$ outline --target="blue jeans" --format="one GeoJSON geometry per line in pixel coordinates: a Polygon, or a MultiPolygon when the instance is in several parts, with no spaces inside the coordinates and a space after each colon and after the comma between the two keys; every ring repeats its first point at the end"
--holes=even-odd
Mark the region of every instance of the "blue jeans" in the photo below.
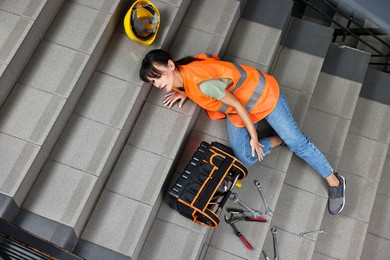
{"type": "MultiPolygon", "coordinates": [[[[328,177],[333,173],[333,169],[327,160],[321,152],[299,128],[291,113],[286,99],[283,93],[280,91],[280,96],[277,104],[275,108],[265,119],[289,148],[298,156],[304,160],[310,165],[324,178],[328,177]]],[[[236,157],[248,167],[252,166],[258,159],[258,155],[252,156],[249,133],[245,127],[241,128],[235,126],[227,119],[227,123],[230,145],[232,148],[236,157]]],[[[271,151],[271,142],[269,138],[262,138],[258,141],[263,145],[262,149],[266,157],[271,151]]],[[[257,124],[253,125],[257,128],[257,124]]]]}

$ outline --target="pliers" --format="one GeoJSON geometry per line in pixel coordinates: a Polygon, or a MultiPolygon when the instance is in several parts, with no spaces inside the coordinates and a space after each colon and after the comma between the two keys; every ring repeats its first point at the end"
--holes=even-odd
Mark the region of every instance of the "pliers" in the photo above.
{"type": "Polygon", "coordinates": [[[225,220],[233,229],[235,233],[242,241],[249,250],[253,250],[252,246],[250,244],[247,240],[237,228],[234,223],[241,220],[249,221],[262,222],[267,222],[267,219],[263,218],[257,218],[245,216],[240,216],[236,217],[233,213],[230,213],[230,216],[225,215],[225,220]]]}
{"type": "Polygon", "coordinates": [[[234,216],[237,220],[253,221],[260,222],[267,222],[267,219],[263,217],[251,217],[247,216],[243,213],[247,212],[241,209],[228,208],[227,211],[227,212],[231,214],[230,218],[234,216]]]}

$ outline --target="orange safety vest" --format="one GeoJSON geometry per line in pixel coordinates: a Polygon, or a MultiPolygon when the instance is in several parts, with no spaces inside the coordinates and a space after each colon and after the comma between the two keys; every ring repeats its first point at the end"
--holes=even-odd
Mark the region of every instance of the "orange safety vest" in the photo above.
{"type": "Polygon", "coordinates": [[[272,112],[276,105],[279,97],[279,86],[274,77],[260,71],[255,68],[248,66],[219,60],[218,56],[214,55],[201,54],[195,57],[203,60],[198,61],[194,61],[186,65],[179,66],[184,82],[184,89],[185,93],[180,92],[177,88],[173,89],[185,95],[206,110],[209,117],[215,120],[223,119],[227,116],[232,123],[238,127],[244,127],[245,125],[233,107],[227,105],[220,101],[203,94],[199,87],[199,83],[210,79],[227,78],[231,79],[233,83],[225,89],[231,92],[247,109],[253,123],[258,122],[272,112]]]}

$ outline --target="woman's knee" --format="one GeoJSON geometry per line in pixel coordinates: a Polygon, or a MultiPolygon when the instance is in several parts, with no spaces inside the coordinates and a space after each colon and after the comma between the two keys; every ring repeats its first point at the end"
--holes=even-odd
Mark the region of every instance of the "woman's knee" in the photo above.
{"type": "Polygon", "coordinates": [[[244,151],[240,150],[235,150],[233,149],[235,157],[240,161],[247,167],[249,167],[253,165],[257,160],[256,158],[251,156],[251,155],[244,151]]]}

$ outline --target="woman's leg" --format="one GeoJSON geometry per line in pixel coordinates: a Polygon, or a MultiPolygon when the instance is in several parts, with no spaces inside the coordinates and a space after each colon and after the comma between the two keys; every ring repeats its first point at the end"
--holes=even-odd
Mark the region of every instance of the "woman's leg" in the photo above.
{"type": "Polygon", "coordinates": [[[281,92],[278,103],[274,110],[265,118],[270,125],[290,148],[293,152],[310,164],[321,176],[325,178],[328,183],[329,187],[328,210],[333,215],[340,213],[344,207],[345,203],[345,189],[346,183],[344,177],[334,172],[334,171],[324,156],[319,150],[302,132],[297,125],[292,115],[285,97],[281,92]]]}
{"type": "MultiPolygon", "coordinates": [[[[240,128],[235,126],[231,123],[229,119],[226,119],[230,145],[231,149],[232,148],[235,155],[242,163],[248,167],[252,166],[258,160],[258,156],[256,154],[253,158],[250,143],[250,137],[248,132],[245,127],[240,128]]],[[[272,148],[278,145],[282,142],[280,138],[276,136],[262,138],[258,141],[262,146],[263,151],[265,156],[269,154],[272,148]]],[[[255,128],[257,128],[257,124],[254,124],[255,128]]]]}
{"type": "Polygon", "coordinates": [[[334,170],[320,151],[299,128],[289,109],[287,101],[283,93],[281,92],[278,103],[274,110],[265,118],[266,120],[281,138],[290,148],[293,152],[304,160],[309,164],[323,177],[327,180],[330,186],[338,186],[339,182],[337,177],[333,174],[334,170]]]}

